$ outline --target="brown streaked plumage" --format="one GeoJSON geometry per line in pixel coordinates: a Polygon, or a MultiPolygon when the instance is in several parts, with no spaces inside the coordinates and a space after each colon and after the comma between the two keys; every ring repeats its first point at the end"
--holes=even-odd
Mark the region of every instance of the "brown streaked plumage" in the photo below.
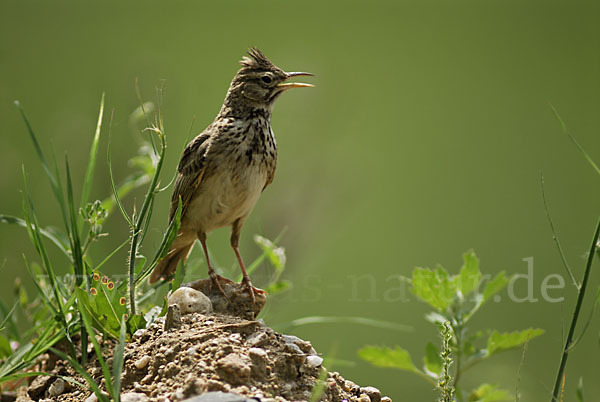
{"type": "Polygon", "coordinates": [[[269,61],[258,49],[252,48],[240,63],[242,67],[233,78],[221,110],[213,122],[187,145],[181,158],[171,201],[169,220],[173,219],[180,197],[182,202],[181,226],[167,256],[160,261],[150,276],[150,283],[170,277],[175,271],[180,260],[186,260],[196,240],[200,241],[207,261],[209,276],[220,290],[219,277],[211,266],[206,247],[206,235],[212,230],[226,226],[232,226],[230,241],[243,273],[243,282],[253,296],[258,290],[252,286],[238,248],[241,229],[263,190],[272,182],[276,168],[277,154],[276,143],[270,123],[274,103],[280,94],[291,88],[313,86],[308,84],[287,82],[291,77],[313,75],[308,73],[287,73],[269,61]]]}

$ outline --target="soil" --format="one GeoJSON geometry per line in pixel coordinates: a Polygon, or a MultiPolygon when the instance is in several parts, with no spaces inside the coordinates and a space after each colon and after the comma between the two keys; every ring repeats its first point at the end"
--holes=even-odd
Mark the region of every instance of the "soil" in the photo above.
{"type": "MultiPolygon", "coordinates": [[[[125,360],[122,378],[122,401],[158,402],[185,401],[199,395],[194,401],[235,401],[256,400],[268,402],[310,401],[315,388],[322,389],[317,401],[392,402],[374,387],[361,387],[343,378],[336,372],[328,372],[322,365],[322,359],[309,342],[293,336],[280,334],[265,325],[262,321],[219,313],[190,313],[179,316],[179,311],[173,316],[159,318],[147,328],[137,331],[125,348],[125,360]],[[165,320],[169,322],[170,328],[165,329],[165,320]]],[[[97,399],[90,391],[53,376],[41,376],[32,381],[28,387],[20,388],[17,402],[41,401],[92,402],[97,399]]],[[[39,368],[51,373],[71,377],[78,382],[85,383],[84,379],[73,370],[67,362],[57,360],[55,356],[44,355],[39,368]]],[[[95,355],[90,349],[87,370],[104,391],[104,379],[95,355]]],[[[105,358],[111,368],[114,341],[104,341],[105,358]]]]}

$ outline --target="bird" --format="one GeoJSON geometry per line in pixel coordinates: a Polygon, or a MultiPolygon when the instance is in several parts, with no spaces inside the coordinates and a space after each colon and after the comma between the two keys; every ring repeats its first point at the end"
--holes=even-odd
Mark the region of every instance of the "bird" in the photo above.
{"type": "Polygon", "coordinates": [[[153,283],[161,279],[168,280],[175,272],[180,260],[186,261],[196,241],[200,241],[208,267],[208,272],[211,282],[225,296],[220,281],[227,280],[216,273],[210,261],[206,243],[208,233],[219,228],[231,226],[230,244],[238,261],[242,274],[242,289],[248,291],[254,302],[256,294],[266,292],[253,287],[239,250],[239,242],[242,227],[253,209],[261,194],[273,181],[277,162],[277,145],[271,125],[271,118],[274,104],[281,94],[290,89],[314,86],[310,84],[288,81],[294,77],[314,75],[306,72],[286,72],[272,63],[259,49],[252,47],[240,61],[241,67],[233,77],[222,106],[214,121],[203,131],[187,144],[180,159],[170,204],[169,223],[173,220],[181,201],[181,214],[179,230],[166,255],[159,262],[150,275],[149,282],[153,283]]]}

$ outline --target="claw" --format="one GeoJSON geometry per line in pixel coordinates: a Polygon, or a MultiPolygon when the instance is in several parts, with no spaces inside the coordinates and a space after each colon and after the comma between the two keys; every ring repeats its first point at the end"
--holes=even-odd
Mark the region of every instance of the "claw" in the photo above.
{"type": "Polygon", "coordinates": [[[256,294],[260,294],[263,295],[267,294],[267,292],[261,289],[259,289],[253,286],[248,276],[247,276],[242,279],[242,285],[244,289],[244,290],[248,291],[252,300],[252,303],[255,304],[256,302],[256,294]]]}
{"type": "Polygon", "coordinates": [[[228,301],[230,300],[226,293],[224,291],[221,285],[221,281],[226,281],[228,280],[215,272],[213,271],[208,273],[211,280],[211,283],[216,286],[219,291],[228,301]]]}

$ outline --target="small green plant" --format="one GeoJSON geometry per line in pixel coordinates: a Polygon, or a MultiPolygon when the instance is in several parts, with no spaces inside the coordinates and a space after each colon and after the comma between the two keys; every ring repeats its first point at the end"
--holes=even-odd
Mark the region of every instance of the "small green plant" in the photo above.
{"type": "Polygon", "coordinates": [[[410,284],[412,293],[435,310],[424,317],[436,326],[442,338],[442,351],[432,342],[428,342],[425,348],[422,370],[414,364],[408,351],[398,346],[394,348],[371,346],[364,347],[358,351],[358,356],[376,366],[394,368],[412,372],[429,382],[441,391],[441,401],[480,401],[490,402],[510,399],[508,392],[500,389],[496,385],[484,384],[466,394],[461,388],[460,381],[465,373],[476,365],[503,351],[517,348],[543,333],[542,329],[530,329],[512,332],[500,332],[492,329],[473,331],[469,326],[471,318],[480,308],[507,285],[509,279],[503,271],[486,282],[479,268],[479,261],[473,251],[469,251],[464,254],[464,264],[457,275],[452,275],[440,265],[434,270],[427,268],[415,268],[410,279],[406,279],[410,284]]]}

